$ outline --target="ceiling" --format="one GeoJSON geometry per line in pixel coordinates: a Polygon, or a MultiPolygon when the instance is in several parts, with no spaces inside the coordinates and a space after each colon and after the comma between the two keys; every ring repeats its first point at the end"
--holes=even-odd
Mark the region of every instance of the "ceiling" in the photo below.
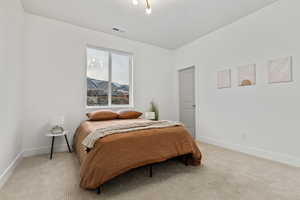
{"type": "Polygon", "coordinates": [[[139,41],[169,49],[175,49],[221,27],[231,23],[243,17],[276,1],[277,0],[149,0],[152,8],[152,15],[146,15],[145,10],[144,0],[139,0],[140,4],[137,6],[132,5],[132,0],[37,0],[22,0],[25,10],[30,13],[59,20],[80,26],[107,33],[116,35],[133,40],[139,41]],[[123,33],[112,32],[113,27],[117,27],[126,31],[123,33]]]}

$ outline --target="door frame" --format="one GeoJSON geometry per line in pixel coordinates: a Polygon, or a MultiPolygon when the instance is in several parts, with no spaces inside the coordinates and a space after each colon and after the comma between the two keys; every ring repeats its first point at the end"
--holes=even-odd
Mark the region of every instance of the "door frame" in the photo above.
{"type": "Polygon", "coordinates": [[[181,67],[178,69],[177,70],[177,79],[178,85],[177,83],[178,91],[177,89],[178,103],[178,119],[180,115],[180,96],[179,98],[180,93],[179,89],[180,87],[180,82],[179,80],[180,72],[185,70],[194,68],[194,102],[196,107],[195,108],[195,114],[194,118],[195,120],[195,139],[194,137],[195,141],[199,135],[199,129],[200,125],[199,120],[199,114],[198,97],[199,95],[198,90],[199,92],[198,84],[199,86],[198,82],[199,78],[198,80],[199,69],[195,66],[197,65],[192,65],[185,67],[181,67]]]}

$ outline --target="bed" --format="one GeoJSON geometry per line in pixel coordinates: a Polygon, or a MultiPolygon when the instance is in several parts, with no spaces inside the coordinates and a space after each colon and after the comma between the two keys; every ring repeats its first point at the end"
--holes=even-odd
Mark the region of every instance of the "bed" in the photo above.
{"type": "Polygon", "coordinates": [[[100,193],[100,186],[111,179],[131,169],[164,161],[176,157],[186,155],[186,164],[197,166],[201,164],[201,158],[202,156],[194,140],[183,126],[176,126],[161,128],[156,128],[137,130],[126,132],[111,134],[96,140],[91,149],[82,143],[89,135],[97,130],[110,127],[135,123],[146,123],[150,120],[138,119],[113,119],[115,120],[97,121],[85,121],[80,124],[75,133],[73,147],[79,159],[80,165],[80,187],[87,189],[98,189],[100,193]]]}

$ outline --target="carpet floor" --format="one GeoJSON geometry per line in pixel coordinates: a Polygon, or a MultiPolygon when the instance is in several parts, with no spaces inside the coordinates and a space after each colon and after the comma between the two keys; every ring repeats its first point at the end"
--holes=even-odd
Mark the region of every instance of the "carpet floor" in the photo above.
{"type": "Polygon", "coordinates": [[[262,159],[210,145],[201,143],[200,146],[204,156],[203,165],[199,167],[186,166],[176,160],[172,160],[158,164],[153,166],[153,178],[148,178],[148,168],[144,167],[132,170],[110,181],[102,186],[102,195],[97,195],[95,191],[84,190],[79,187],[79,165],[75,155],[68,153],[58,153],[54,154],[54,159],[50,161],[47,155],[24,158],[15,170],[12,176],[0,191],[0,200],[92,200],[96,199],[107,200],[300,200],[300,169],[282,164],[262,159]]]}

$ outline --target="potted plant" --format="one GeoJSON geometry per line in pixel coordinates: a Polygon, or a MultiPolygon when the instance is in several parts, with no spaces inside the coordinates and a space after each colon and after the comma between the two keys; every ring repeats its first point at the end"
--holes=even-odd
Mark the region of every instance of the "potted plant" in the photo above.
{"type": "Polygon", "coordinates": [[[150,104],[150,110],[148,111],[155,113],[155,115],[154,120],[158,121],[159,119],[159,109],[157,105],[154,101],[151,101],[150,104]]]}

